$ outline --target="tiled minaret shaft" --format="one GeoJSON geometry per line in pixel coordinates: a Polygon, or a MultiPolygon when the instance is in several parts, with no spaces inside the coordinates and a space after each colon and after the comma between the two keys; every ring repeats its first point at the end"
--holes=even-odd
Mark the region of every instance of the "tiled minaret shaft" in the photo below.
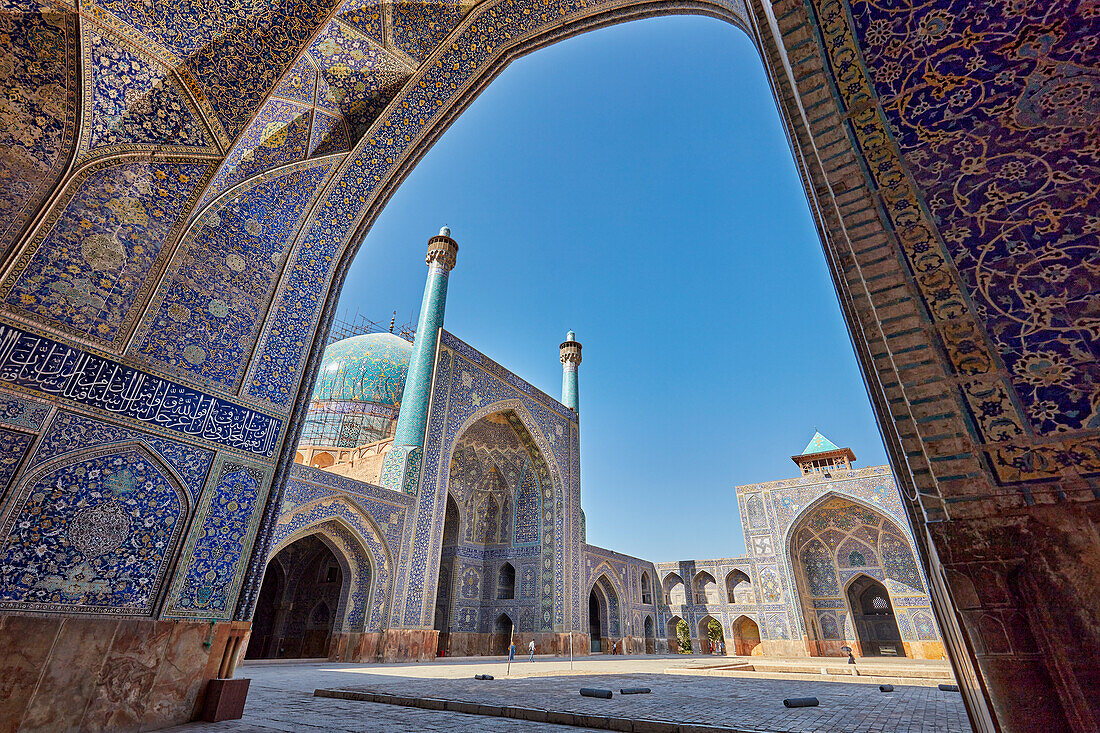
{"type": "Polygon", "coordinates": [[[418,482],[431,393],[431,384],[439,333],[443,324],[449,274],[456,264],[458,245],[450,236],[450,229],[444,226],[438,235],[429,239],[426,260],[429,269],[427,279],[392,448],[384,460],[381,482],[384,487],[415,494],[418,482]]]}
{"type": "Polygon", "coordinates": [[[582,345],[576,340],[574,331],[569,331],[565,342],[560,345],[560,360],[563,366],[562,397],[562,404],[579,414],[578,368],[582,358],[581,353],[582,345]]]}

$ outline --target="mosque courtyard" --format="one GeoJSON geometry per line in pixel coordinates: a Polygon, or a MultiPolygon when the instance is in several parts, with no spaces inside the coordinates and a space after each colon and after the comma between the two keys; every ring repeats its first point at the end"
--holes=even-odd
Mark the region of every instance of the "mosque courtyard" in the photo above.
{"type": "Polygon", "coordinates": [[[869,682],[816,681],[808,675],[773,673],[768,677],[713,676],[714,667],[739,662],[735,657],[600,656],[577,659],[573,664],[559,657],[537,657],[533,663],[518,656],[509,668],[506,658],[454,659],[427,663],[392,665],[321,662],[249,663],[238,674],[252,680],[243,719],[219,723],[192,723],[169,729],[174,733],[256,733],[272,731],[368,731],[382,733],[479,730],[488,733],[531,731],[628,730],[657,733],[703,733],[707,731],[744,731],[748,733],[809,733],[813,731],[885,731],[905,733],[950,733],[970,730],[960,694],[937,689],[941,662],[898,660],[882,670],[906,670],[900,674],[927,675],[896,686],[892,693],[879,692],[878,677],[868,677],[869,682]],[[818,707],[786,709],[783,698],[817,696],[818,707]],[[580,697],[581,686],[614,690],[612,700],[580,697]],[[315,690],[331,694],[388,699],[388,703],[317,696],[315,690]],[[646,686],[651,694],[622,696],[620,688],[646,686]],[[477,715],[444,709],[446,700],[477,715]],[[492,681],[474,680],[474,674],[493,674],[492,681]],[[546,719],[570,723],[562,725],[540,722],[546,719]]]}

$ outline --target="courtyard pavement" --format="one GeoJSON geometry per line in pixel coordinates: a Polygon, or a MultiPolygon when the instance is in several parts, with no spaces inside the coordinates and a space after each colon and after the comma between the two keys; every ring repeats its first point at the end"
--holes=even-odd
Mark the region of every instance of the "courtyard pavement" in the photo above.
{"type": "Polygon", "coordinates": [[[353,664],[326,662],[245,664],[236,673],[252,680],[243,720],[213,724],[193,723],[169,729],[174,733],[270,733],[274,731],[319,731],[400,733],[416,731],[478,731],[482,733],[542,732],[578,733],[586,728],[368,702],[314,697],[315,688],[336,688],[590,714],[724,726],[776,733],[964,733],[970,730],[960,694],[926,686],[896,685],[893,693],[881,693],[877,685],[799,680],[685,676],[663,673],[676,664],[702,662],[704,657],[661,656],[577,658],[571,676],[567,659],[547,657],[513,662],[508,676],[506,660],[496,658],[452,659],[420,664],[353,664]],[[818,696],[819,707],[788,709],[783,706],[784,697],[818,696]],[[578,693],[581,686],[614,689],[612,700],[581,698],[578,693]],[[630,686],[651,687],[650,695],[620,696],[617,690],[630,686]],[[494,674],[494,681],[474,681],[473,674],[494,674]]]}

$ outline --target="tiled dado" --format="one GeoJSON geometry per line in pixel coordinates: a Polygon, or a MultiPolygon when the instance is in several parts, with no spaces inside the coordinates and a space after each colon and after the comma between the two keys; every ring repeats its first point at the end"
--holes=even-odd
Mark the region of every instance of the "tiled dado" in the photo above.
{"type": "Polygon", "coordinates": [[[199,705],[207,680],[214,677],[233,624],[130,619],[74,618],[0,615],[0,647],[5,650],[0,669],[8,697],[0,707],[0,731],[47,730],[116,731],[159,728],[190,721],[199,705]]]}

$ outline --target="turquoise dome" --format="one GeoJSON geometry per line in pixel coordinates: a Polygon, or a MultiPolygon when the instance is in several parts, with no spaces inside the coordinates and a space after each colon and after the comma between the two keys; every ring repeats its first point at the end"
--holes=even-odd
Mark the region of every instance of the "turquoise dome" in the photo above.
{"type": "Polygon", "coordinates": [[[412,343],[390,333],[370,333],[341,340],[330,345],[325,350],[311,401],[347,401],[366,402],[394,407],[399,407],[412,352],[412,343]]]}

